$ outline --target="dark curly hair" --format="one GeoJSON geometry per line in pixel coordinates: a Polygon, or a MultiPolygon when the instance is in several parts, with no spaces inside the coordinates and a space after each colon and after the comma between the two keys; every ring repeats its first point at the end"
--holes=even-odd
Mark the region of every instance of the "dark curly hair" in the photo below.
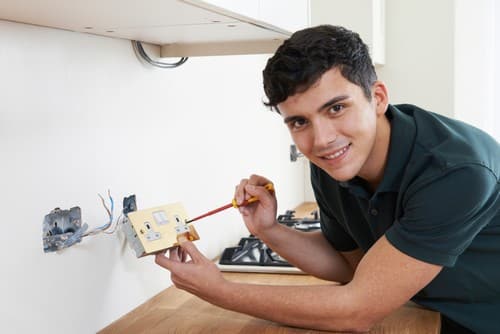
{"type": "Polygon", "coordinates": [[[263,73],[264,90],[268,100],[265,105],[279,112],[277,105],[296,93],[304,92],[316,82],[325,72],[334,67],[338,67],[342,75],[349,81],[361,87],[366,97],[371,101],[371,86],[378,79],[370,57],[367,45],[363,42],[358,34],[342,27],[329,25],[321,25],[301,30],[296,32],[279,47],[274,55],[268,61],[263,73]]]}

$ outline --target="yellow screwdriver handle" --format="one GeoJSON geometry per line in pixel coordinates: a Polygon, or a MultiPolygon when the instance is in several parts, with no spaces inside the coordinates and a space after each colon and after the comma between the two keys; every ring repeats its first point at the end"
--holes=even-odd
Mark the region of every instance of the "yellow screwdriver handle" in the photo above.
{"type": "MultiPolygon", "coordinates": [[[[254,196],[246,200],[240,205],[238,205],[235,198],[233,198],[232,203],[233,207],[236,208],[240,207],[241,206],[245,206],[251,203],[255,202],[259,200],[258,197],[254,196]]],[[[269,183],[264,186],[265,190],[266,189],[271,193],[275,192],[274,191],[274,187],[272,183],[269,183]]]]}

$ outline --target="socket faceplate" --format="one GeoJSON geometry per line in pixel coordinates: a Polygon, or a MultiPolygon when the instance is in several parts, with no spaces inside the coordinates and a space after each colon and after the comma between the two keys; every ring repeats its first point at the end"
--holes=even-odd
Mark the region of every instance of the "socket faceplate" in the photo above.
{"type": "Polygon", "coordinates": [[[138,238],[144,249],[144,255],[152,254],[165,249],[173,247],[178,245],[178,236],[183,235],[189,240],[198,240],[199,236],[192,225],[186,225],[187,214],[181,203],[174,203],[142,210],[134,211],[127,214],[129,220],[138,238]]]}

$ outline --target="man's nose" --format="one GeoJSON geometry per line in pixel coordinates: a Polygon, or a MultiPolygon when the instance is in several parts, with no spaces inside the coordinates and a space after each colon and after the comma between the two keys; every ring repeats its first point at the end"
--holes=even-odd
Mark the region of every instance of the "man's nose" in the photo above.
{"type": "Polygon", "coordinates": [[[318,121],[317,124],[314,124],[314,146],[318,148],[322,148],[327,146],[335,141],[337,137],[337,131],[334,125],[329,122],[322,121],[318,121]]]}

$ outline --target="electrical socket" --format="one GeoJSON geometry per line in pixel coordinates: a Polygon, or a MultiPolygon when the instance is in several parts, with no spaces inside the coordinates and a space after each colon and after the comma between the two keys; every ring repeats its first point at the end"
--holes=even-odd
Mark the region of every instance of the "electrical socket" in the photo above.
{"type": "Polygon", "coordinates": [[[182,236],[191,241],[198,240],[199,236],[194,227],[185,223],[188,220],[186,211],[181,203],[174,203],[161,206],[140,210],[128,212],[124,221],[124,231],[130,245],[135,251],[137,257],[153,254],[166,249],[179,245],[178,238],[182,236]]]}

